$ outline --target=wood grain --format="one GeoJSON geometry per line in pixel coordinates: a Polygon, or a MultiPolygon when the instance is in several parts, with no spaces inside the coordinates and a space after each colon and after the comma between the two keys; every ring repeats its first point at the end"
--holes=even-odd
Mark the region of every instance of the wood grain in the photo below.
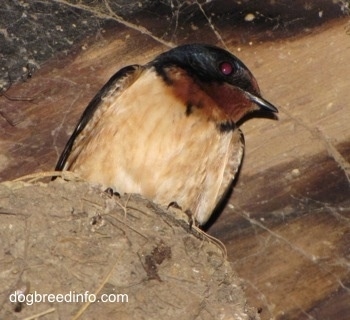
{"type": "MultiPolygon", "coordinates": [[[[243,166],[231,198],[226,208],[209,229],[209,233],[226,243],[230,259],[243,280],[250,305],[262,308],[261,319],[348,319],[350,304],[349,248],[350,244],[350,140],[349,39],[346,29],[347,19],[334,21],[302,36],[271,42],[255,42],[238,45],[228,28],[222,30],[223,40],[229,49],[248,65],[257,79],[265,97],[279,108],[278,120],[259,118],[247,120],[242,126],[246,142],[246,152],[243,166]]],[[[144,63],[167,47],[135,30],[119,26],[98,41],[93,41],[73,55],[53,59],[41,68],[32,79],[12,87],[6,94],[13,99],[0,96],[0,180],[12,179],[28,173],[52,169],[79,116],[89,101],[103,84],[121,67],[133,63],[144,63]],[[32,98],[23,101],[14,98],[32,98]]],[[[205,33],[197,32],[187,39],[206,39],[205,33]]]]}

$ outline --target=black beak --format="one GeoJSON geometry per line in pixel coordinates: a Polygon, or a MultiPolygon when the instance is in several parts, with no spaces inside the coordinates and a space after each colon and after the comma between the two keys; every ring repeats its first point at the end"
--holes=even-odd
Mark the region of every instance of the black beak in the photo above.
{"type": "Polygon", "coordinates": [[[278,109],[269,102],[266,100],[260,97],[254,95],[249,92],[245,91],[245,93],[248,99],[257,104],[261,109],[272,112],[277,113],[278,113],[278,109]]]}

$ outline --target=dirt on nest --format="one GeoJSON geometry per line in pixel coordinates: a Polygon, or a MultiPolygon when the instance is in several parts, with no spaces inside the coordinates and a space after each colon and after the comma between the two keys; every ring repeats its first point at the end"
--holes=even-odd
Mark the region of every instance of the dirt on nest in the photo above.
{"type": "Polygon", "coordinates": [[[58,179],[50,183],[17,181],[0,183],[0,319],[129,319],[259,319],[256,310],[247,306],[240,282],[226,259],[221,247],[193,227],[191,231],[187,222],[176,217],[171,211],[165,210],[136,195],[117,196],[108,194],[96,187],[83,182],[58,179]]]}

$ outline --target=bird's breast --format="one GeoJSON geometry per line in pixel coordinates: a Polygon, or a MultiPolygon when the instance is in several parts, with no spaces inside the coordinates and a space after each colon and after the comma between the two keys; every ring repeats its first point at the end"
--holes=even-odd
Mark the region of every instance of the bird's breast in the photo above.
{"type": "Polygon", "coordinates": [[[203,107],[193,104],[201,98],[195,91],[180,98],[173,86],[166,84],[153,70],[147,70],[138,80],[115,99],[111,96],[104,99],[102,108],[98,115],[99,119],[94,119],[94,128],[90,131],[89,135],[82,140],[83,146],[74,146],[74,150],[79,150],[79,154],[73,154],[74,161],[68,169],[77,172],[85,179],[102,184],[105,187],[110,187],[121,193],[138,193],[164,206],[175,200],[182,208],[191,210],[199,222],[206,221],[216,204],[224,178],[224,173],[230,158],[232,140],[238,133],[234,130],[223,132],[218,129],[218,124],[203,107]],[[191,106],[186,102],[187,97],[191,98],[191,106]]]}

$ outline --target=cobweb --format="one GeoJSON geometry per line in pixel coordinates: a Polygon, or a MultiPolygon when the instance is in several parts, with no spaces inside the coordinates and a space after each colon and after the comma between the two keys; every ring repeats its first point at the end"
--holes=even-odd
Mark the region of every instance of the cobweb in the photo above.
{"type": "MultiPolygon", "coordinates": [[[[135,33],[160,51],[180,44],[194,41],[211,43],[230,49],[257,43],[266,43],[272,62],[262,67],[265,84],[280,110],[280,120],[273,130],[270,123],[261,127],[255,121],[253,137],[259,131],[264,138],[261,144],[255,145],[255,154],[271,156],[265,162],[269,164],[272,156],[283,164],[260,169],[252,178],[242,173],[243,186],[236,186],[232,201],[225,210],[227,214],[214,224],[212,232],[231,248],[231,258],[243,277],[248,265],[255,267],[256,275],[244,279],[251,295],[266,305],[271,316],[276,316],[281,305],[296,309],[311,319],[314,315],[299,301],[272,295],[282,288],[294,293],[298,291],[312,299],[312,289],[319,292],[317,304],[329,292],[341,293],[344,300],[349,297],[348,257],[349,231],[349,201],[345,196],[349,190],[350,170],[347,144],[343,137],[334,135],[342,124],[346,116],[346,98],[339,97],[347,82],[336,82],[338,75],[334,76],[331,65],[334,59],[347,66],[336,46],[324,48],[332,59],[317,63],[318,53],[312,50],[316,45],[311,38],[302,48],[306,53],[301,58],[292,56],[298,50],[288,44],[290,35],[309,35],[311,27],[338,16],[347,16],[349,12],[349,1],[327,2],[297,1],[291,4],[286,1],[261,2],[257,1],[184,1],[177,0],[147,1],[77,0],[33,1],[29,2],[10,0],[4,2],[0,12],[0,28],[1,100],[0,113],[1,147],[7,152],[5,141],[14,155],[10,161],[26,161],[47,162],[33,145],[33,136],[36,144],[54,148],[56,157],[63,146],[62,139],[73,126],[72,114],[78,116],[77,106],[86,95],[96,93],[99,88],[72,78],[68,73],[50,78],[37,79],[35,72],[51,59],[59,61],[61,56],[65,57],[77,52],[77,47],[85,49],[85,42],[103,42],[106,33],[115,31],[115,38],[130,31],[130,44],[135,33]],[[45,86],[45,81],[52,81],[48,94],[40,95],[41,87],[32,94],[18,94],[6,91],[12,83],[18,82],[29,87],[33,80],[45,86]],[[40,111],[55,104],[59,110],[53,115],[43,117],[41,122],[27,111],[35,108],[38,102],[40,111]],[[16,140],[16,133],[23,129],[25,121],[32,122],[30,129],[35,126],[35,134],[25,132],[26,139],[16,140]],[[53,90],[70,91],[69,102],[60,108],[62,98],[53,90]],[[280,142],[290,147],[288,153],[279,153],[280,142]],[[313,92],[314,86],[328,84],[327,92],[321,90],[313,92]],[[307,158],[308,151],[314,147],[319,153],[313,158],[307,158]],[[287,69],[291,69],[295,80],[292,84],[287,69]],[[277,49],[277,45],[287,37],[286,44],[277,49]],[[289,190],[281,196],[282,190],[289,190]]],[[[269,59],[260,60],[253,44],[252,49],[252,66],[257,69],[269,59]]],[[[252,151],[255,139],[251,137],[246,150],[252,151]]],[[[139,48],[136,58],[143,52],[139,48]]],[[[95,72],[94,65],[88,73],[95,72]]]]}

